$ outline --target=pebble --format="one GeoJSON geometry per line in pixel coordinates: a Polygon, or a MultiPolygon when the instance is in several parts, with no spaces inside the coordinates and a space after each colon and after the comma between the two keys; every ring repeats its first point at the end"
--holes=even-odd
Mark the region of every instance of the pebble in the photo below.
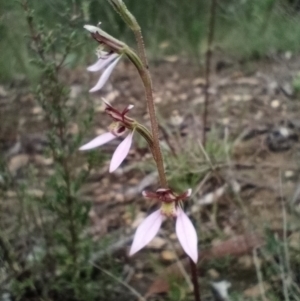
{"type": "Polygon", "coordinates": [[[0,86],[0,97],[6,97],[8,94],[6,90],[5,90],[3,86],[0,86]]]}
{"type": "Polygon", "coordinates": [[[265,292],[266,291],[270,288],[270,285],[268,283],[262,282],[264,283],[258,284],[247,289],[243,292],[243,295],[246,297],[252,298],[256,298],[261,296],[261,286],[263,286],[265,292]]]}
{"type": "Polygon", "coordinates": [[[274,108],[274,109],[279,107],[280,105],[280,101],[276,99],[274,100],[272,100],[271,103],[271,107],[274,108]]]}
{"type": "Polygon", "coordinates": [[[195,78],[192,82],[192,85],[195,86],[204,86],[206,84],[206,80],[203,78],[197,77],[199,78],[195,78]]]}
{"type": "Polygon", "coordinates": [[[115,201],[120,202],[120,203],[125,201],[123,200],[125,199],[123,194],[121,193],[115,193],[114,195],[115,201]]]}
{"type": "Polygon", "coordinates": [[[288,240],[289,240],[289,245],[291,248],[299,251],[300,249],[300,232],[295,232],[291,234],[288,240]]]}
{"type": "Polygon", "coordinates": [[[286,170],[288,171],[285,171],[284,175],[286,179],[290,179],[294,177],[295,175],[294,171],[290,170],[286,170]]]}
{"type": "Polygon", "coordinates": [[[197,104],[203,104],[205,100],[205,97],[204,96],[200,96],[192,100],[192,103],[196,105],[197,104]]]}
{"type": "Polygon", "coordinates": [[[70,88],[70,98],[72,99],[76,99],[82,92],[82,86],[77,84],[76,85],[72,85],[70,88]]]}
{"type": "Polygon", "coordinates": [[[207,272],[210,278],[214,280],[218,279],[220,276],[220,274],[217,270],[213,269],[209,269],[207,272]]]}
{"type": "Polygon", "coordinates": [[[176,242],[178,238],[177,237],[176,233],[173,233],[168,237],[172,240],[176,240],[176,242]]]}
{"type": "Polygon", "coordinates": [[[147,248],[157,249],[161,249],[166,243],[166,241],[162,238],[157,236],[157,237],[154,238],[147,246],[147,248]]]}
{"type": "Polygon", "coordinates": [[[43,110],[41,107],[37,106],[35,107],[31,110],[31,112],[32,114],[37,115],[42,114],[43,110]]]}
{"type": "Polygon", "coordinates": [[[181,115],[180,117],[178,110],[174,110],[173,112],[172,110],[172,116],[171,114],[170,122],[173,126],[177,126],[181,125],[184,119],[181,115]]]}
{"type": "Polygon", "coordinates": [[[17,196],[17,193],[14,191],[9,190],[9,191],[6,192],[6,196],[9,198],[12,198],[17,196]]]}
{"type": "Polygon", "coordinates": [[[238,264],[244,269],[250,269],[253,265],[253,260],[251,256],[247,255],[243,256],[242,256],[238,258],[238,264]]]}
{"type": "Polygon", "coordinates": [[[172,63],[174,63],[178,61],[179,57],[176,55],[169,55],[171,56],[167,56],[163,59],[165,59],[165,61],[172,63]]]}
{"type": "Polygon", "coordinates": [[[14,156],[10,161],[8,165],[8,168],[11,173],[14,174],[21,168],[27,165],[29,161],[29,156],[24,154],[19,154],[21,155],[14,156]]]}
{"type": "Polygon", "coordinates": [[[169,250],[165,250],[161,252],[161,258],[165,261],[173,261],[177,259],[177,257],[175,253],[174,252],[174,251],[169,250]]]}
{"type": "Polygon", "coordinates": [[[28,195],[32,196],[33,197],[41,198],[44,194],[45,193],[41,190],[37,189],[28,189],[27,191],[28,195]]]}

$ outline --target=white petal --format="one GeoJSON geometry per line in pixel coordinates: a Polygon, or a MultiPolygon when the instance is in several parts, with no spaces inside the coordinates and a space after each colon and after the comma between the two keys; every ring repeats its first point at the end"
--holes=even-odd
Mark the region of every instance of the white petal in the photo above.
{"type": "Polygon", "coordinates": [[[116,58],[119,56],[117,53],[114,53],[106,57],[99,58],[96,63],[88,67],[87,70],[91,72],[96,72],[102,70],[104,68],[116,58]]]}
{"type": "Polygon", "coordinates": [[[176,231],[177,236],[180,243],[182,247],[188,256],[196,263],[197,263],[198,257],[198,252],[197,241],[198,243],[197,235],[196,231],[191,221],[181,208],[179,207],[177,210],[176,231]]]}
{"type": "Polygon", "coordinates": [[[115,151],[111,160],[109,172],[112,172],[116,170],[121,164],[126,157],[130,149],[132,142],[133,134],[132,130],[127,136],[119,145],[115,151]]]}
{"type": "Polygon", "coordinates": [[[92,149],[107,143],[108,142],[116,138],[116,136],[109,132],[107,132],[95,138],[86,144],[80,147],[79,150],[87,150],[92,149]]]}
{"type": "Polygon", "coordinates": [[[155,237],[159,230],[161,226],[163,220],[163,216],[160,211],[160,209],[159,209],[148,216],[138,227],[136,231],[129,255],[131,256],[140,250],[145,246],[155,237]]]}
{"type": "Polygon", "coordinates": [[[121,56],[118,57],[118,58],[107,67],[101,76],[98,82],[97,83],[89,92],[94,92],[100,90],[104,85],[107,81],[112,72],[116,65],[119,61],[121,58],[121,56]]]}
{"type": "Polygon", "coordinates": [[[96,33],[99,29],[95,26],[91,25],[84,25],[84,28],[90,32],[92,33],[96,33]]]}
{"type": "Polygon", "coordinates": [[[186,196],[187,198],[191,196],[192,192],[192,190],[193,189],[189,188],[186,193],[186,196]]]}

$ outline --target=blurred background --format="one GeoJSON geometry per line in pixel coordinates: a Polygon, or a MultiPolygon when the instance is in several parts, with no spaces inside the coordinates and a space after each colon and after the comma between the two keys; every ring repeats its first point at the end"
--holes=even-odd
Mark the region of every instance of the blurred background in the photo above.
{"type": "MultiPolygon", "coordinates": [[[[216,15],[216,25],[214,43],[214,47],[226,54],[241,58],[258,58],[286,51],[299,51],[299,4],[297,0],[272,0],[258,1],[227,0],[219,3],[216,15]]],[[[130,8],[139,21],[144,33],[148,51],[151,57],[157,58],[167,54],[181,54],[192,58],[201,56],[206,50],[206,39],[210,2],[189,0],[183,3],[174,1],[164,1],[160,3],[155,1],[145,0],[142,6],[133,1],[127,1],[130,8]]],[[[130,31],[119,17],[105,1],[68,1],[64,2],[52,0],[43,2],[33,1],[31,5],[39,19],[49,28],[59,23],[66,27],[70,26],[81,29],[83,24],[87,23],[96,24],[101,20],[103,28],[112,34],[132,42],[130,31]]],[[[8,79],[17,73],[30,73],[30,67],[26,41],[25,21],[20,4],[16,1],[1,1],[1,79],[8,79]]],[[[81,53],[91,45],[85,43],[77,49],[79,57],[74,58],[74,64],[80,64],[82,60],[81,53]]]]}
{"type": "MultiPolygon", "coordinates": [[[[89,152],[79,152],[78,148],[92,138],[106,131],[111,122],[104,110],[102,96],[120,110],[130,103],[136,105],[129,115],[150,128],[142,84],[133,65],[123,58],[102,91],[92,94],[88,92],[100,75],[88,73],[86,67],[95,62],[97,44],[83,28],[85,24],[101,24],[101,28],[136,49],[134,36],[108,2],[103,0],[32,0],[0,1],[0,301],[29,300],[49,301],[144,300],[193,300],[188,263],[174,233],[174,221],[166,222],[156,238],[143,250],[131,258],[128,252],[136,228],[147,215],[158,207],[157,202],[144,200],[141,196],[142,190],[157,190],[158,178],[146,142],[137,136],[128,157],[114,174],[107,173],[111,156],[119,140],[89,152]]],[[[202,300],[228,300],[300,301],[300,206],[299,172],[300,20],[300,0],[225,0],[219,1],[181,0],[125,0],[126,5],[141,25],[154,84],[154,96],[160,127],[161,142],[169,185],[178,193],[193,188],[192,198],[184,205],[198,232],[200,258],[198,266],[202,300]],[[203,121],[204,106],[208,99],[207,123],[203,121]],[[206,134],[205,144],[201,138],[204,130],[206,134]]]]}

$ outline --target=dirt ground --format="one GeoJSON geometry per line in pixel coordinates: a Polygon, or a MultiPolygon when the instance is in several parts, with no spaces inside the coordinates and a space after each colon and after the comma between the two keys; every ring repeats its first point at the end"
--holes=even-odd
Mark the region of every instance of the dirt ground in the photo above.
{"type": "MultiPolygon", "coordinates": [[[[266,228],[275,233],[282,233],[284,227],[283,218],[283,206],[297,209],[299,205],[299,155],[300,113],[299,98],[291,82],[300,70],[300,57],[279,56],[255,62],[235,62],[234,58],[215,59],[212,70],[209,105],[207,154],[210,160],[204,156],[200,144],[205,81],[202,67],[194,62],[173,56],[152,63],[151,69],[154,83],[154,94],[161,127],[162,144],[167,164],[168,176],[172,183],[176,182],[176,173],[191,173],[193,180],[193,197],[187,208],[198,228],[200,235],[201,258],[199,268],[204,282],[224,280],[231,282],[233,289],[241,291],[248,298],[255,294],[256,276],[252,250],[264,244],[263,234],[266,228]],[[226,269],[210,264],[215,260],[230,255],[235,258],[233,271],[227,274],[226,269]],[[180,165],[174,158],[180,158],[180,165]]],[[[172,222],[167,223],[158,237],[143,251],[132,258],[127,257],[128,251],[134,230],[141,221],[157,205],[144,201],[141,196],[142,189],[157,189],[157,177],[148,151],[144,142],[137,138],[128,157],[116,173],[108,174],[108,165],[110,156],[118,141],[100,148],[108,158],[103,167],[94,169],[81,193],[83,200],[93,203],[90,214],[91,226],[88,230],[96,241],[109,234],[118,238],[106,251],[121,258],[129,276],[127,282],[143,294],[151,295],[156,292],[164,292],[169,288],[150,285],[164,269],[184,256],[173,232],[172,222]]],[[[7,158],[10,171],[17,179],[22,177],[24,170],[31,164],[39,168],[45,177],[51,173],[52,161],[42,154],[47,143],[44,132],[44,114],[36,103],[25,81],[19,80],[10,85],[0,86],[0,153],[7,158]]],[[[96,114],[93,128],[86,140],[105,131],[111,121],[104,115],[102,97],[121,109],[128,104],[135,104],[130,116],[149,126],[144,96],[141,83],[134,68],[127,62],[122,62],[114,71],[109,82],[101,92],[87,97],[87,91],[97,79],[97,75],[92,77],[82,68],[65,72],[71,87],[70,107],[78,102],[90,101],[94,103],[96,114]]],[[[39,183],[33,183],[31,193],[37,195],[43,193],[39,183]]],[[[287,218],[290,231],[294,224],[294,215],[288,211],[287,218]]],[[[75,123],[70,128],[71,136],[79,130],[75,123]]],[[[7,225],[15,218],[4,218],[2,223],[7,225]]],[[[95,260],[100,258],[105,251],[93,255],[95,260]]],[[[84,162],[85,154],[79,154],[80,162],[84,162]]],[[[7,208],[12,214],[14,209],[7,208]]]]}

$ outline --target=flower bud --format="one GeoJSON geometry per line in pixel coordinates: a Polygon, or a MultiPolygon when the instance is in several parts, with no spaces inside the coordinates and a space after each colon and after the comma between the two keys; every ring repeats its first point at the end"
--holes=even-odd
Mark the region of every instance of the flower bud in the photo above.
{"type": "Polygon", "coordinates": [[[98,27],[91,25],[85,25],[84,28],[90,32],[93,38],[101,44],[105,45],[106,46],[111,50],[117,53],[122,53],[122,51],[125,47],[126,45],[122,42],[113,37],[98,27]]]}

